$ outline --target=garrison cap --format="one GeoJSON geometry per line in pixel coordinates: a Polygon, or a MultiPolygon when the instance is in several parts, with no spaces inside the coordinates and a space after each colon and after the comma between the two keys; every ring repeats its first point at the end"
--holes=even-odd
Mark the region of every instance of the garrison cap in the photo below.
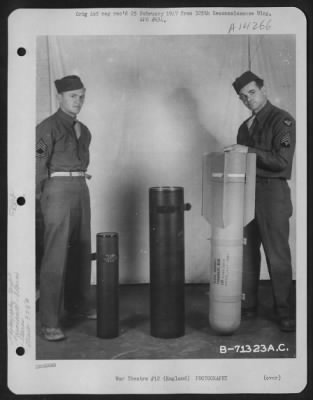
{"type": "Polygon", "coordinates": [[[261,85],[262,87],[264,82],[260,77],[259,77],[252,72],[250,71],[246,71],[234,81],[232,85],[237,93],[238,95],[240,91],[244,86],[253,81],[255,81],[261,85]]]}
{"type": "Polygon", "coordinates": [[[83,88],[84,88],[84,86],[81,80],[78,76],[74,75],[68,75],[70,76],[66,76],[61,79],[55,81],[55,85],[58,93],[60,93],[73,90],[77,90],[83,88]]]}

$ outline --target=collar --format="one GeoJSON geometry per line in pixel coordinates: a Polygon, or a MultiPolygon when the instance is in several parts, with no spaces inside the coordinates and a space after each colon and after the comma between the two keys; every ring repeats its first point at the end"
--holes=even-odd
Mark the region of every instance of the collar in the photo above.
{"type": "Polygon", "coordinates": [[[259,126],[262,126],[270,111],[272,110],[273,106],[268,100],[267,101],[262,109],[256,114],[255,113],[255,117],[258,122],[259,126]]]}
{"type": "Polygon", "coordinates": [[[73,125],[76,121],[76,117],[72,117],[68,114],[64,112],[61,108],[59,108],[56,113],[63,121],[65,121],[71,125],[73,125]]]}

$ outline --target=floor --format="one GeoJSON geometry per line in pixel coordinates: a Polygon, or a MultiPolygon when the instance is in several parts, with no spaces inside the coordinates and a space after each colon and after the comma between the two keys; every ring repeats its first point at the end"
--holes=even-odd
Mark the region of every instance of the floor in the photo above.
{"type": "MultiPolygon", "coordinates": [[[[185,292],[185,336],[173,339],[163,339],[152,337],[150,333],[149,306],[149,285],[121,285],[120,289],[119,324],[119,336],[113,339],[102,339],[97,337],[97,320],[79,320],[69,323],[68,321],[64,327],[67,336],[66,340],[58,342],[48,342],[44,340],[37,334],[37,359],[41,360],[74,359],[158,359],[245,358],[290,358],[296,356],[296,333],[285,333],[280,331],[276,322],[272,306],[272,295],[269,281],[262,281],[259,288],[260,307],[258,317],[252,320],[243,320],[240,327],[235,334],[228,336],[220,336],[213,332],[209,325],[208,318],[209,285],[186,285],[185,292]]],[[[39,331],[39,322],[36,327],[39,331]]]]}

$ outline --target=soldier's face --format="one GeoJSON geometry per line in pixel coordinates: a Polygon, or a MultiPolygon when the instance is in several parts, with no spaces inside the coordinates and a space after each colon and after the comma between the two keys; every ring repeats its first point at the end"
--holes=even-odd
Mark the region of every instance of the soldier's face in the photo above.
{"type": "Polygon", "coordinates": [[[76,116],[80,111],[84,102],[85,98],[85,88],[81,88],[83,89],[80,89],[69,91],[64,92],[59,94],[58,96],[60,107],[64,112],[72,116],[76,116]]]}
{"type": "Polygon", "coordinates": [[[265,105],[267,99],[266,92],[264,87],[259,88],[255,82],[253,81],[248,84],[241,89],[239,95],[240,98],[247,108],[256,113],[257,112],[265,105]]]}

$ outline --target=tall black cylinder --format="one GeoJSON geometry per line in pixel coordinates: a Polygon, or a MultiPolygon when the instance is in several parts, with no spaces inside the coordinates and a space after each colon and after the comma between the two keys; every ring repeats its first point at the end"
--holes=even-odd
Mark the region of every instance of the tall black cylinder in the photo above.
{"type": "Polygon", "coordinates": [[[119,333],[119,293],[118,248],[118,234],[113,232],[97,233],[97,318],[97,336],[101,338],[110,338],[117,337],[119,333]]]}
{"type": "Polygon", "coordinates": [[[174,338],[184,335],[185,328],[184,315],[185,311],[184,296],[184,281],[185,277],[184,254],[184,192],[182,187],[153,187],[149,189],[150,241],[150,306],[151,328],[151,335],[156,337],[165,338],[174,338]]]}

